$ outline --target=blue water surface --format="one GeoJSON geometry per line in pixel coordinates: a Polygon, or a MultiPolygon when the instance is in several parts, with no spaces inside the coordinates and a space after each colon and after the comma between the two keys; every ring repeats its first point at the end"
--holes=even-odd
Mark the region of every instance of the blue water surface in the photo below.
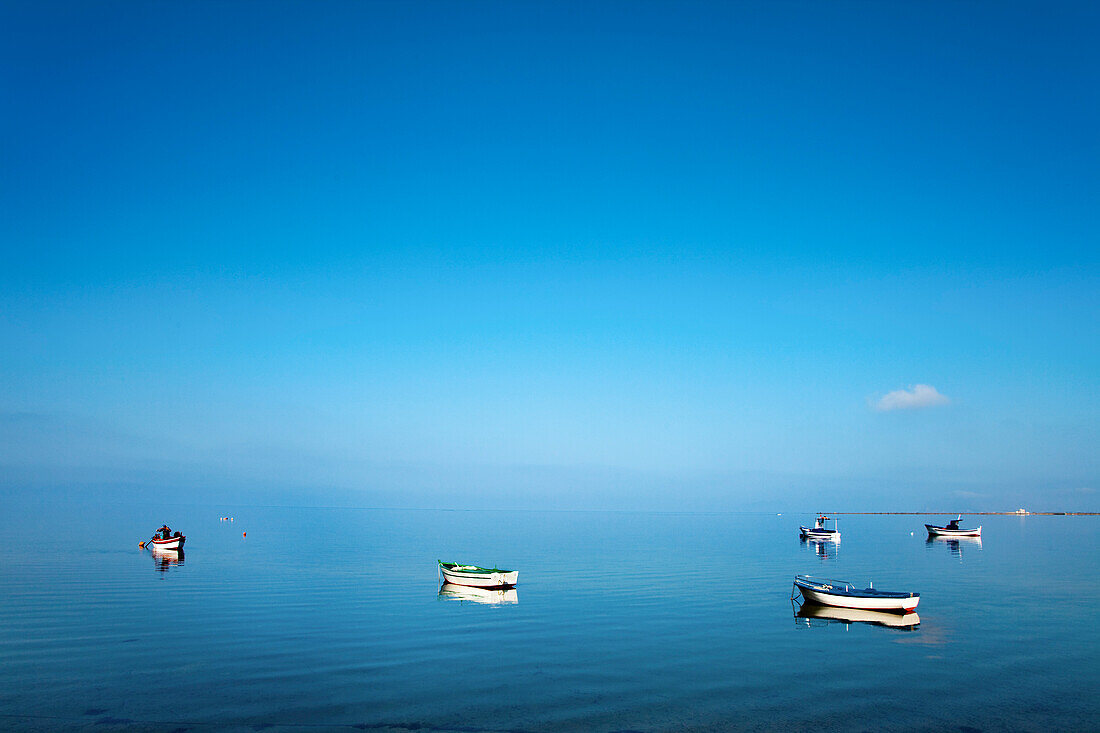
{"type": "Polygon", "coordinates": [[[689,731],[694,730],[1075,730],[1100,728],[1100,582],[1100,517],[990,516],[966,520],[984,524],[982,542],[927,541],[922,523],[947,517],[841,516],[838,546],[799,542],[797,527],[814,519],[807,515],[438,511],[174,506],[164,505],[34,507],[0,516],[0,728],[11,730],[689,731]],[[794,574],[810,573],[921,594],[916,626],[797,617],[790,598],[794,574]],[[520,570],[515,593],[468,600],[439,592],[436,558],[520,570]],[[164,521],[188,535],[184,557],[154,556],[137,545],[164,521]]]}

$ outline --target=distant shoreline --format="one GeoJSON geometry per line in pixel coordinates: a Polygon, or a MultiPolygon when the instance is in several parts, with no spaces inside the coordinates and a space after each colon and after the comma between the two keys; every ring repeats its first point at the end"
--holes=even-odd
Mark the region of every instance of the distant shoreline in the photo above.
{"type": "Polygon", "coordinates": [[[837,515],[937,515],[942,514],[985,515],[1022,516],[1100,516],[1100,512],[1051,512],[1029,511],[1025,513],[1014,512],[981,511],[959,512],[955,511],[933,512],[898,511],[881,511],[877,512],[830,512],[837,515]]]}

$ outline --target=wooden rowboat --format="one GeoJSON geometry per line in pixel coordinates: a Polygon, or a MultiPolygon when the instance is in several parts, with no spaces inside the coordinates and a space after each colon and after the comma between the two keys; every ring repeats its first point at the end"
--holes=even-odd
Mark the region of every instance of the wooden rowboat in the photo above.
{"type": "Polygon", "coordinates": [[[920,599],[920,593],[880,591],[873,588],[859,589],[844,581],[829,580],[806,575],[796,575],[793,586],[802,596],[805,602],[826,606],[881,611],[895,613],[912,613],[916,608],[920,599]]]}
{"type": "Polygon", "coordinates": [[[447,583],[464,586],[484,588],[506,588],[515,586],[518,580],[518,571],[487,568],[471,565],[461,565],[457,563],[446,563],[438,560],[439,569],[447,583]]]}

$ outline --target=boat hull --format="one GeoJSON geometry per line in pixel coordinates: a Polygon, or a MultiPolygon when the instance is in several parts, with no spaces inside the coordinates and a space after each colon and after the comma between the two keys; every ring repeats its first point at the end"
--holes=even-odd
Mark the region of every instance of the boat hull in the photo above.
{"type": "Polygon", "coordinates": [[[980,537],[982,527],[953,529],[926,524],[926,528],[930,536],[957,537],[980,537]]]}
{"type": "Polygon", "coordinates": [[[479,588],[508,588],[516,585],[518,581],[518,571],[496,571],[492,572],[462,571],[456,570],[440,565],[442,574],[447,583],[463,586],[479,588]]]}
{"type": "Polygon", "coordinates": [[[177,550],[182,549],[186,538],[183,536],[166,539],[155,539],[151,540],[151,547],[158,550],[177,550]]]}
{"type": "Polygon", "coordinates": [[[800,534],[803,539],[819,540],[840,541],[840,533],[836,530],[827,530],[811,528],[800,526],[800,534]]]}
{"type": "Polygon", "coordinates": [[[795,583],[805,602],[832,607],[898,613],[909,613],[914,611],[919,603],[919,593],[887,593],[870,590],[858,591],[846,585],[842,588],[832,586],[828,583],[808,582],[797,578],[795,583]]]}

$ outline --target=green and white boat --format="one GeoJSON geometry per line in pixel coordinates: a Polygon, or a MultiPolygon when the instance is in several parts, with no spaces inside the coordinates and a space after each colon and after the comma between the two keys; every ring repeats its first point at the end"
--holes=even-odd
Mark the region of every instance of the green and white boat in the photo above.
{"type": "Polygon", "coordinates": [[[438,563],[440,571],[447,583],[471,587],[486,588],[508,588],[516,585],[518,581],[518,571],[493,568],[488,568],[472,565],[463,565],[456,563],[446,563],[440,560],[438,563]]]}

